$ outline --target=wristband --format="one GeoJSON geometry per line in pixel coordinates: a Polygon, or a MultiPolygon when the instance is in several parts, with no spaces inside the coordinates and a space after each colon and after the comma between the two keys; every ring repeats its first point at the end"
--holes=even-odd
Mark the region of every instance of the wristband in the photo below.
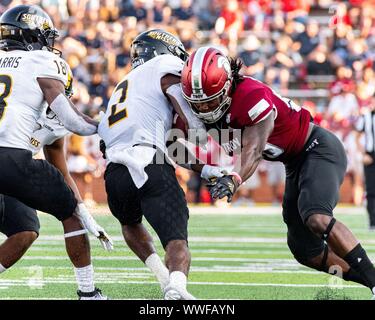
{"type": "Polygon", "coordinates": [[[232,172],[228,175],[231,175],[235,177],[238,184],[238,186],[242,184],[242,179],[240,175],[236,172],[232,172]]]}

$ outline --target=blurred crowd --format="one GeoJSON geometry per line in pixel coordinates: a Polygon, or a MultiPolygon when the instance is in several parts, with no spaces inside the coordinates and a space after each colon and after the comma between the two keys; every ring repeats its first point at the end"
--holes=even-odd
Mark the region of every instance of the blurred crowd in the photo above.
{"type": "MultiPolygon", "coordinates": [[[[74,73],[74,103],[83,111],[92,116],[104,110],[114,87],[130,69],[129,58],[130,44],[137,34],[149,28],[161,28],[178,35],[189,52],[202,45],[214,45],[229,55],[241,58],[244,63],[243,73],[265,82],[281,94],[290,97],[311,111],[317,123],[335,132],[345,144],[349,159],[348,173],[353,184],[351,201],[359,205],[363,198],[362,164],[358,148],[360,141],[354,130],[356,120],[361,113],[375,106],[374,94],[375,90],[374,64],[375,54],[375,0],[334,1],[330,0],[98,0],[44,0],[38,1],[0,0],[0,13],[9,7],[20,3],[39,4],[49,13],[61,35],[58,44],[74,73]]],[[[105,164],[99,151],[97,137],[82,138],[72,135],[69,140],[67,149],[69,169],[86,185],[85,198],[92,201],[92,179],[101,176],[105,164]]],[[[269,185],[274,203],[278,202],[282,193],[283,169],[281,165],[262,163],[256,175],[242,188],[235,204],[253,203],[253,194],[264,180],[269,185]]],[[[192,202],[211,202],[209,197],[199,177],[179,168],[178,173],[180,181],[187,193],[188,200],[192,202]]]]}

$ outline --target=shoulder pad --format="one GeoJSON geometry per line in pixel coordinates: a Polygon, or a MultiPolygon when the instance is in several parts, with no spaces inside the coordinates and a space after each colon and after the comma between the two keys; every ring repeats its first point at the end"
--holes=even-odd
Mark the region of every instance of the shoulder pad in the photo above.
{"type": "Polygon", "coordinates": [[[71,70],[69,66],[65,61],[65,60],[53,53],[48,51],[39,50],[37,51],[33,51],[31,58],[35,72],[35,78],[49,78],[59,80],[63,83],[66,88],[70,87],[72,80],[72,74],[71,70]]]}

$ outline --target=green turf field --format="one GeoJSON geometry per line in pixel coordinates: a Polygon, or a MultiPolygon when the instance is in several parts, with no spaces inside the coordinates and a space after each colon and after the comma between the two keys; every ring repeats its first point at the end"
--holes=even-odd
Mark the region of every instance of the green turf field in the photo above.
{"type": "MultiPolygon", "coordinates": [[[[294,260],[287,247],[285,235],[286,229],[283,225],[279,207],[258,207],[254,209],[240,208],[224,209],[212,208],[193,210],[190,219],[190,246],[192,254],[192,265],[188,288],[198,299],[371,299],[370,291],[353,283],[343,282],[336,278],[319,273],[300,265],[294,260]]],[[[0,275],[0,299],[76,299],[76,285],[73,271],[65,252],[60,223],[51,217],[41,213],[41,235],[24,258],[11,269],[0,275]]],[[[119,224],[112,216],[100,214],[95,216],[97,220],[115,240],[115,251],[106,253],[95,238],[91,238],[93,262],[96,273],[96,283],[106,295],[114,299],[162,299],[159,287],[154,278],[141,262],[131,253],[122,240],[119,224]]],[[[375,233],[367,232],[367,220],[364,209],[338,208],[337,217],[349,226],[362,242],[374,262],[375,259],[375,233]]],[[[95,211],[103,214],[108,210],[103,207],[95,211]]],[[[162,248],[157,240],[159,252],[162,255],[162,248]]]]}

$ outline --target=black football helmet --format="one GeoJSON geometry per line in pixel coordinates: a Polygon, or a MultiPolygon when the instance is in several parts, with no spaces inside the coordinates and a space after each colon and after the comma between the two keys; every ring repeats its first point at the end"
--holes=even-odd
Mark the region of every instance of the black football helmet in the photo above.
{"type": "Polygon", "coordinates": [[[29,51],[46,49],[60,54],[61,52],[54,48],[54,41],[59,36],[58,32],[54,27],[51,19],[47,13],[38,6],[34,5],[19,5],[5,11],[0,18],[0,50],[12,50],[16,49],[29,51]]]}
{"type": "Polygon", "coordinates": [[[131,45],[131,49],[130,54],[132,66],[133,69],[151,59],[159,55],[168,54],[173,55],[178,57],[184,61],[186,61],[189,56],[184,47],[181,41],[175,36],[170,33],[165,31],[161,29],[153,29],[144,32],[137,36],[133,41],[131,45]]]}

